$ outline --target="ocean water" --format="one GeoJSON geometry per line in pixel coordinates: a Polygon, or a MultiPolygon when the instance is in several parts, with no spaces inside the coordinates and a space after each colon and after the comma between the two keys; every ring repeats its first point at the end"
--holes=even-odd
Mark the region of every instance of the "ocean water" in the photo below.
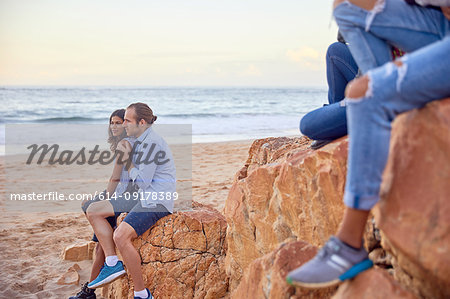
{"type": "MultiPolygon", "coordinates": [[[[300,119],[303,115],[327,102],[327,88],[198,88],[167,88],[83,87],[70,87],[66,88],[56,87],[0,87],[0,126],[4,127],[4,124],[30,124],[61,123],[104,124],[108,122],[109,116],[115,109],[125,108],[131,103],[139,101],[147,103],[158,117],[157,124],[192,124],[192,142],[209,142],[252,139],[276,136],[301,135],[298,128],[300,119]]],[[[0,140],[4,140],[4,130],[0,130],[0,140]]]]}

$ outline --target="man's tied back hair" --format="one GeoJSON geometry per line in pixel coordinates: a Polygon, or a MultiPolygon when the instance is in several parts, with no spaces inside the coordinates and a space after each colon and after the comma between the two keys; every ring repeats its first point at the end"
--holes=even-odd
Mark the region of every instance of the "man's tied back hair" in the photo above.
{"type": "Polygon", "coordinates": [[[148,124],[152,124],[156,121],[157,117],[158,116],[153,115],[153,112],[151,108],[146,104],[141,102],[136,102],[138,103],[133,103],[128,106],[127,109],[130,108],[134,108],[136,115],[136,119],[138,123],[141,119],[144,119],[148,124]]]}

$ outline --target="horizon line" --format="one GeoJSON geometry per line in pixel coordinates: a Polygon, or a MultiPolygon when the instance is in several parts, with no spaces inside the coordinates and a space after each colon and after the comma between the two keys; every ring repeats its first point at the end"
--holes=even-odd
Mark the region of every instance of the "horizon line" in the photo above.
{"type": "Polygon", "coordinates": [[[283,85],[277,86],[243,85],[48,85],[26,84],[2,85],[0,83],[0,88],[65,88],[128,88],[256,88],[269,89],[286,88],[290,89],[299,88],[324,88],[328,89],[327,85],[283,85]]]}

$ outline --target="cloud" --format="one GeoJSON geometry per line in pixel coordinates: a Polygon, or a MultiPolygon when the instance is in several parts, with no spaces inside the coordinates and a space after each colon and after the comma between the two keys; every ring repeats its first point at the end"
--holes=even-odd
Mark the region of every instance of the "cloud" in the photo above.
{"type": "Polygon", "coordinates": [[[241,73],[242,76],[261,76],[262,74],[262,73],[255,65],[251,64],[242,72],[241,73]]]}
{"type": "Polygon", "coordinates": [[[325,60],[324,55],[322,55],[316,50],[310,47],[302,47],[295,49],[288,49],[286,52],[286,56],[289,60],[297,63],[304,67],[309,69],[316,70],[321,69],[323,65],[323,61],[325,60]]]}

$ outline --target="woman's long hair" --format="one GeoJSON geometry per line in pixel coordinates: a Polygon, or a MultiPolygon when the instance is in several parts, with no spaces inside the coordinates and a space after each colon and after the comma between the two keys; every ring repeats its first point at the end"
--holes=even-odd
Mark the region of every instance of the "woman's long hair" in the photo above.
{"type": "Polygon", "coordinates": [[[115,151],[118,144],[123,138],[127,137],[126,131],[124,130],[120,136],[113,136],[110,125],[113,117],[116,116],[122,119],[122,122],[124,119],[125,109],[118,109],[112,113],[109,119],[108,132],[109,137],[108,138],[108,143],[110,143],[110,149],[113,153],[115,151]]]}

